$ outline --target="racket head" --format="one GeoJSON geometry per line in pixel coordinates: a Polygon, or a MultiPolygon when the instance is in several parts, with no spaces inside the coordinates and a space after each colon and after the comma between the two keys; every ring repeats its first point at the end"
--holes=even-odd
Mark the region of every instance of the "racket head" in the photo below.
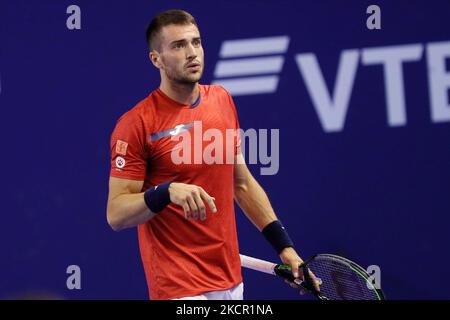
{"type": "Polygon", "coordinates": [[[354,262],[343,257],[331,254],[318,254],[305,261],[300,267],[303,269],[304,279],[304,287],[318,298],[322,300],[385,300],[385,296],[381,288],[375,287],[370,280],[371,277],[366,270],[354,262]],[[320,293],[313,289],[311,277],[309,277],[308,269],[317,277],[321,279],[320,293]]]}

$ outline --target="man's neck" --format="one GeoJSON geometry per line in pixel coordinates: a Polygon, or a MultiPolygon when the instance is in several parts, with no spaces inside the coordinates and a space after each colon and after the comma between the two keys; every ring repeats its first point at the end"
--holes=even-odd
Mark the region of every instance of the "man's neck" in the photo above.
{"type": "Polygon", "coordinates": [[[160,90],[169,97],[174,100],[182,104],[188,105],[192,105],[197,99],[199,95],[199,83],[191,84],[179,84],[168,82],[163,81],[160,85],[160,90]]]}

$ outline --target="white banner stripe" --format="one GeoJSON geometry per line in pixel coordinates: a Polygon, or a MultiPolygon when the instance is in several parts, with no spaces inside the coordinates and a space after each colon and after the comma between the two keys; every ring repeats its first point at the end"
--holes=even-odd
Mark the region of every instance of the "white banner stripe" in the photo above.
{"type": "Polygon", "coordinates": [[[279,76],[262,76],[260,77],[237,78],[229,79],[222,79],[214,80],[213,84],[221,85],[227,89],[233,96],[253,94],[266,93],[272,93],[276,91],[279,79],[279,76]]]}
{"type": "Polygon", "coordinates": [[[223,42],[221,48],[220,53],[220,57],[224,58],[245,56],[270,54],[285,53],[287,50],[289,42],[289,36],[277,36],[275,37],[255,38],[251,39],[229,40],[223,42]]]}
{"type": "Polygon", "coordinates": [[[274,57],[252,58],[246,59],[242,59],[227,61],[219,61],[216,65],[214,76],[217,77],[238,76],[243,75],[251,75],[269,73],[278,73],[281,71],[284,60],[284,56],[276,56],[274,57]]]}

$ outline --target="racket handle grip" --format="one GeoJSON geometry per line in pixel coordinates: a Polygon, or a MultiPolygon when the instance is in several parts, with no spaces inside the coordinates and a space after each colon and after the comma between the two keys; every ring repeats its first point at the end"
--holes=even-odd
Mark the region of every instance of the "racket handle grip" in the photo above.
{"type": "Polygon", "coordinates": [[[296,279],[293,274],[290,266],[289,265],[281,264],[279,265],[277,265],[274,269],[276,275],[288,280],[292,282],[296,279]]]}
{"type": "MultiPolygon", "coordinates": [[[[274,269],[276,275],[295,283],[298,285],[300,285],[306,289],[311,290],[309,289],[312,289],[305,285],[304,281],[302,281],[297,278],[295,278],[289,265],[277,265],[274,269]]],[[[322,280],[316,276],[316,280],[319,285],[323,284],[322,283],[322,280]]]]}
{"type": "Polygon", "coordinates": [[[285,279],[298,285],[304,289],[308,291],[315,290],[310,287],[303,281],[297,278],[295,278],[289,265],[277,265],[274,270],[276,275],[277,275],[285,279]]]}

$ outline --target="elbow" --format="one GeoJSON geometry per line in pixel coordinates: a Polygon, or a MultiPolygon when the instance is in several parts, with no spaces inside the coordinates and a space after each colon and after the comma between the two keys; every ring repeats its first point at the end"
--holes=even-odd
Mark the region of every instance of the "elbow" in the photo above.
{"type": "Polygon", "coordinates": [[[113,230],[117,232],[123,230],[124,228],[123,224],[122,223],[111,211],[112,210],[108,210],[107,215],[107,220],[108,224],[111,228],[113,230]]]}

